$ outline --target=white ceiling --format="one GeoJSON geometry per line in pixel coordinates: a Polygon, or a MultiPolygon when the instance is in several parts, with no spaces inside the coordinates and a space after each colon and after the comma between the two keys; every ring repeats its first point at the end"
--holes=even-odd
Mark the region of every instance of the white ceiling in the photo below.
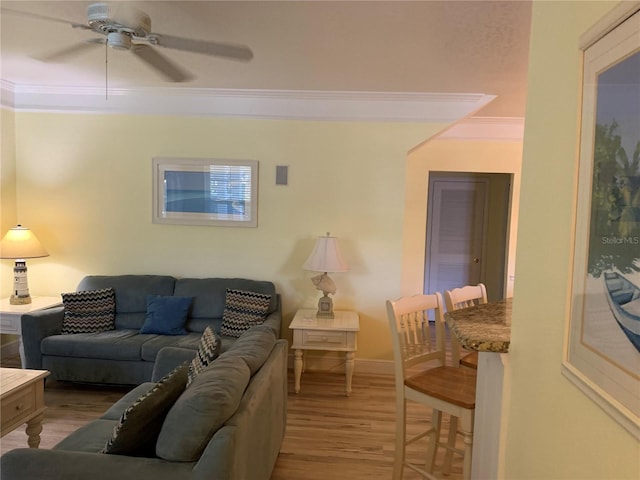
{"type": "MultiPolygon", "coordinates": [[[[194,74],[196,78],[186,83],[173,84],[166,81],[128,52],[108,51],[108,84],[112,88],[172,87],[206,89],[239,89],[353,92],[407,92],[441,94],[484,94],[498,96],[478,114],[490,117],[524,117],[531,8],[531,1],[448,1],[157,1],[132,3],[150,16],[154,32],[207,40],[246,44],[254,51],[253,61],[246,63],[165,49],[161,52],[194,74]]],[[[99,46],[61,63],[45,63],[32,58],[99,36],[91,31],[72,29],[70,25],[6,14],[0,16],[0,78],[14,87],[27,86],[105,87],[105,50],[99,46]]],[[[54,17],[78,23],[86,23],[86,1],[2,1],[0,7],[54,17]]]]}

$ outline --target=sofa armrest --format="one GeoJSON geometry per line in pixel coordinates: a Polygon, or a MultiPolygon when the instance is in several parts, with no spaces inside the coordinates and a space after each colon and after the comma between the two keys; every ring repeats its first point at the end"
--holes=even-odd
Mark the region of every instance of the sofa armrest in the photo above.
{"type": "Polygon", "coordinates": [[[163,478],[169,478],[173,480],[190,479],[194,463],[169,462],[156,458],[147,458],[58,450],[19,448],[5,453],[0,459],[0,468],[3,480],[112,480],[116,478],[134,478],[138,480],[157,480],[163,478]]]}
{"type": "Polygon", "coordinates": [[[195,356],[197,352],[196,350],[177,347],[164,347],[157,354],[152,374],[151,381],[158,382],[163,377],[179,365],[185,362],[191,362],[195,356]]]}
{"type": "Polygon", "coordinates": [[[64,307],[57,307],[23,314],[21,318],[22,339],[25,358],[25,368],[30,369],[41,369],[42,365],[41,342],[45,337],[61,333],[64,316],[64,307]]]}
{"type": "Polygon", "coordinates": [[[251,379],[245,391],[238,409],[219,430],[215,432],[193,470],[193,480],[206,480],[210,478],[210,471],[221,474],[218,478],[228,480],[242,479],[261,480],[268,480],[271,476],[285,434],[287,414],[287,389],[288,385],[287,368],[288,342],[282,339],[277,341],[270,355],[264,364],[251,379]]]}

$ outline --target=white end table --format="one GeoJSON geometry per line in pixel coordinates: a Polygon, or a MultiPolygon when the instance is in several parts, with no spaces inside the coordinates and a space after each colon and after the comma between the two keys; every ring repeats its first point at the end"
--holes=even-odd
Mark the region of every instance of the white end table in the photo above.
{"type": "Polygon", "coordinates": [[[34,296],[31,303],[20,305],[11,305],[9,298],[0,299],[0,333],[15,335],[19,336],[19,349],[21,361],[23,368],[25,364],[24,359],[24,349],[22,339],[21,322],[21,318],[23,314],[55,307],[63,305],[60,297],[40,297],[34,296]]]}
{"type": "Polygon", "coordinates": [[[293,343],[291,347],[294,351],[295,392],[299,394],[301,374],[303,370],[303,350],[341,351],[345,353],[346,396],[350,396],[354,364],[354,359],[357,348],[357,333],[359,329],[359,315],[354,311],[335,310],[333,319],[321,318],[316,317],[317,309],[299,309],[289,327],[293,332],[293,343]]]}

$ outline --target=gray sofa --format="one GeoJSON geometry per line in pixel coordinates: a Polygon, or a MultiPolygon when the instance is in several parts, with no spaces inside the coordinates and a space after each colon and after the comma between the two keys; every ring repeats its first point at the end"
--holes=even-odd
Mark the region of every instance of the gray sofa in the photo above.
{"type": "MultiPolygon", "coordinates": [[[[87,276],[78,284],[77,291],[87,291],[111,288],[115,289],[115,330],[93,333],[61,334],[64,315],[63,306],[22,315],[22,335],[26,368],[47,370],[51,372],[50,379],[57,380],[93,383],[135,385],[151,380],[157,354],[165,347],[174,347],[197,350],[202,332],[209,324],[218,335],[221,327],[227,289],[233,289],[271,295],[271,302],[265,324],[271,326],[279,338],[282,318],[280,297],[272,282],[237,278],[177,278],[161,275],[122,275],[118,276],[87,276]],[[140,329],[145,321],[148,295],[177,296],[193,298],[186,325],[187,335],[171,335],[139,334],[140,329]]],[[[226,351],[236,338],[221,335],[221,352],[226,351]]]]}
{"type": "MultiPolygon", "coordinates": [[[[285,433],[287,390],[287,340],[277,340],[272,329],[266,326],[257,326],[249,330],[198,375],[176,400],[163,421],[162,429],[155,445],[155,455],[140,456],[118,455],[99,453],[109,439],[118,420],[129,405],[155,385],[152,381],[136,387],[115,404],[100,418],[80,428],[50,450],[22,448],[9,451],[0,458],[2,480],[110,480],[115,479],[158,480],[269,480],[285,433]],[[204,433],[208,435],[197,458],[186,461],[167,460],[167,449],[190,450],[194,438],[204,433]]],[[[165,347],[158,355],[153,372],[153,379],[158,380],[177,364],[194,356],[191,349],[165,347]]]]}

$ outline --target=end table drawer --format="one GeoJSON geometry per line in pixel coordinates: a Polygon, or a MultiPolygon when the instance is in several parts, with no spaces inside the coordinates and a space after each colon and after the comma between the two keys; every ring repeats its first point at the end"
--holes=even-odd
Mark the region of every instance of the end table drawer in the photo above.
{"type": "Polygon", "coordinates": [[[3,400],[1,410],[1,420],[2,429],[9,424],[13,424],[30,415],[35,411],[35,388],[28,388],[27,390],[18,392],[3,400]]]}
{"type": "Polygon", "coordinates": [[[3,334],[21,335],[21,329],[20,318],[18,317],[4,314],[0,314],[0,328],[3,334]]]}
{"type": "Polygon", "coordinates": [[[336,347],[347,347],[347,336],[345,332],[313,330],[303,331],[303,345],[305,346],[324,345],[336,347]]]}

